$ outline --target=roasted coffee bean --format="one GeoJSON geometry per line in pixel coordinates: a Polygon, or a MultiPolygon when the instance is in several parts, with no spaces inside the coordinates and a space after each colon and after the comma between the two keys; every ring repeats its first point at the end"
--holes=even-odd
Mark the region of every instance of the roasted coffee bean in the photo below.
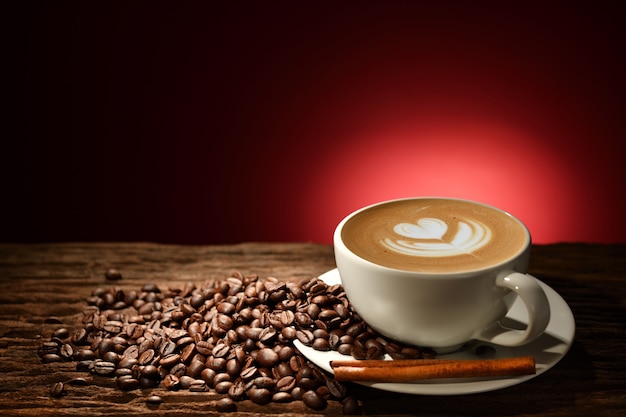
{"type": "Polygon", "coordinates": [[[228,361],[226,365],[226,372],[233,377],[237,375],[241,372],[242,366],[240,362],[235,358],[228,360],[228,361]]]}
{"type": "Polygon", "coordinates": [[[114,375],[117,377],[132,376],[134,375],[132,369],[128,368],[119,368],[119,367],[115,370],[114,375]]]}
{"type": "Polygon", "coordinates": [[[306,310],[307,315],[309,316],[311,320],[315,320],[318,316],[321,311],[321,309],[319,305],[315,303],[313,303],[308,306],[306,310]]]}
{"type": "Polygon", "coordinates": [[[59,348],[59,354],[62,358],[67,359],[71,359],[74,355],[74,350],[73,348],[70,344],[66,343],[59,348]]]}
{"type": "Polygon", "coordinates": [[[44,321],[45,324],[63,324],[62,320],[59,318],[55,316],[51,316],[47,318],[44,321]]]}
{"type": "Polygon", "coordinates": [[[53,384],[51,388],[50,395],[55,398],[59,398],[66,394],[66,391],[63,383],[62,382],[58,382],[53,384]]]}
{"type": "Polygon", "coordinates": [[[187,282],[182,288],[171,288],[161,291],[156,284],[146,284],[138,291],[115,288],[99,288],[94,291],[83,314],[83,328],[73,333],[68,344],[69,331],[59,329],[48,343],[37,349],[43,361],[78,360],[77,370],[87,370],[99,375],[116,376],[116,385],[123,390],[157,387],[161,381],[167,390],[184,389],[201,392],[211,389],[220,394],[227,394],[225,409],[246,398],[257,404],[303,400],[309,409],[324,410],[329,400],[342,400],[345,413],[358,412],[358,402],[347,395],[346,386],[325,375],[290,346],[293,339],[319,350],[333,350],[356,357],[377,358],[386,353],[403,357],[426,357],[425,351],[390,341],[371,330],[351,307],[341,285],[328,286],[317,278],[298,283],[285,283],[275,278],[261,279],[236,273],[224,281],[208,281],[203,288],[187,282]]]}
{"type": "Polygon", "coordinates": [[[275,328],[269,327],[265,327],[262,331],[259,336],[259,341],[264,344],[270,346],[268,345],[274,344],[273,343],[276,338],[278,334],[278,333],[275,328]]]}
{"type": "Polygon", "coordinates": [[[87,330],[83,328],[76,330],[72,335],[70,339],[74,345],[80,346],[86,344],[86,341],[88,334],[87,330]]]}
{"type": "Polygon", "coordinates": [[[229,381],[222,381],[218,383],[217,382],[214,386],[215,391],[219,394],[227,394],[232,386],[233,384],[232,382],[228,380],[229,381]]]}
{"type": "Polygon", "coordinates": [[[160,382],[158,379],[150,378],[143,376],[142,375],[139,379],[139,385],[142,389],[157,388],[160,382]]]}
{"type": "Polygon", "coordinates": [[[231,381],[232,379],[232,377],[227,373],[221,372],[223,373],[218,373],[214,376],[213,381],[213,385],[218,384],[225,381],[231,381]]]}
{"type": "Polygon", "coordinates": [[[205,368],[201,371],[200,378],[202,379],[209,385],[213,384],[214,379],[216,375],[217,375],[215,371],[209,368],[205,368]]]}
{"type": "Polygon", "coordinates": [[[320,338],[316,338],[311,345],[312,348],[318,351],[327,351],[330,349],[330,345],[327,339],[320,338]]]}
{"type": "Polygon", "coordinates": [[[295,315],[295,320],[298,326],[302,328],[308,328],[313,322],[313,321],[309,315],[305,313],[301,312],[296,312],[295,315]]]}
{"type": "Polygon", "coordinates": [[[275,386],[276,390],[280,391],[289,392],[296,386],[296,378],[292,376],[288,375],[290,376],[285,376],[281,378],[276,382],[275,386]]]}
{"type": "Polygon", "coordinates": [[[111,362],[117,365],[120,361],[120,355],[115,352],[111,351],[109,351],[102,355],[102,359],[107,362],[111,362]]]}
{"type": "Polygon", "coordinates": [[[328,404],[326,399],[315,391],[310,390],[305,392],[302,396],[302,400],[305,405],[310,408],[314,410],[319,411],[326,409],[328,404]]]}
{"type": "Polygon", "coordinates": [[[269,348],[263,348],[258,350],[258,354],[256,360],[258,364],[262,367],[270,368],[274,366],[278,363],[280,359],[278,354],[273,350],[269,348]]]}
{"type": "Polygon", "coordinates": [[[187,367],[187,374],[195,378],[199,378],[200,377],[202,372],[205,368],[205,363],[199,360],[194,359],[191,362],[187,367]]]}
{"type": "Polygon", "coordinates": [[[153,349],[148,349],[140,355],[138,359],[138,363],[141,365],[146,365],[151,363],[155,356],[155,353],[153,349]]]}
{"type": "Polygon", "coordinates": [[[50,354],[54,354],[58,353],[58,352],[60,345],[57,343],[53,341],[45,341],[40,347],[40,349],[41,355],[50,354]]]}
{"type": "Polygon", "coordinates": [[[82,360],[77,363],[76,368],[77,371],[88,372],[92,369],[94,361],[92,360],[82,360]]]}
{"type": "Polygon", "coordinates": [[[333,378],[326,378],[326,385],[329,391],[332,396],[338,399],[344,398],[347,394],[347,387],[343,384],[333,378]]]}
{"type": "Polygon", "coordinates": [[[183,363],[189,364],[192,359],[193,359],[197,352],[195,344],[189,344],[183,348],[181,354],[179,355],[180,359],[183,363]]]}
{"type": "Polygon", "coordinates": [[[344,355],[351,355],[352,349],[353,346],[350,344],[340,344],[337,348],[336,350],[340,353],[344,355]]]}
{"type": "Polygon", "coordinates": [[[168,369],[181,362],[181,358],[179,354],[171,354],[164,357],[160,357],[159,364],[164,367],[168,368],[168,369]]]}
{"type": "Polygon", "coordinates": [[[145,365],[147,366],[142,367],[140,372],[141,376],[148,378],[154,379],[158,379],[160,376],[159,372],[157,367],[153,365],[145,365]]]}
{"type": "Polygon", "coordinates": [[[113,376],[114,373],[116,368],[115,364],[111,362],[105,361],[96,361],[93,365],[93,372],[98,375],[103,376],[113,376]]]}
{"type": "Polygon", "coordinates": [[[201,379],[194,379],[191,383],[189,387],[189,390],[193,392],[205,392],[208,388],[206,382],[201,379]]]}
{"type": "Polygon", "coordinates": [[[217,372],[218,372],[224,369],[228,361],[224,358],[209,357],[206,362],[205,364],[208,368],[212,369],[217,372]]]}
{"type": "Polygon", "coordinates": [[[212,351],[212,355],[217,358],[222,358],[226,357],[229,353],[230,352],[230,348],[228,345],[224,344],[217,344],[212,351]]]}
{"type": "Polygon", "coordinates": [[[66,384],[74,386],[85,386],[89,385],[89,383],[87,379],[80,377],[76,377],[66,381],[66,384]]]}
{"type": "Polygon", "coordinates": [[[277,392],[272,395],[272,399],[271,400],[272,402],[281,403],[288,403],[293,401],[294,399],[291,393],[289,392],[277,392]]]}
{"type": "Polygon", "coordinates": [[[234,401],[243,401],[246,397],[247,387],[247,383],[241,379],[236,379],[233,383],[229,389],[228,394],[234,401]]]}
{"type": "Polygon", "coordinates": [[[359,407],[358,402],[356,398],[352,396],[347,396],[342,402],[342,410],[344,415],[354,415],[359,413],[359,407]]]}
{"type": "Polygon", "coordinates": [[[62,340],[68,338],[70,335],[70,331],[66,328],[60,328],[56,330],[53,333],[52,337],[58,338],[62,340]]]}
{"type": "Polygon", "coordinates": [[[225,397],[217,401],[216,406],[216,411],[222,413],[230,412],[234,412],[238,409],[232,398],[225,397]]]}
{"type": "Polygon", "coordinates": [[[44,354],[42,357],[42,363],[46,364],[49,363],[59,362],[63,359],[62,358],[59,354],[53,353],[55,354],[49,353],[51,354],[44,354]]]}
{"type": "Polygon", "coordinates": [[[273,378],[265,376],[260,376],[256,378],[252,381],[253,385],[258,388],[266,388],[272,391],[275,387],[275,382],[273,378]]]}
{"type": "Polygon", "coordinates": [[[154,405],[157,405],[163,403],[163,398],[157,395],[151,395],[146,398],[146,403],[154,405]]]}
{"type": "Polygon", "coordinates": [[[176,390],[180,388],[180,385],[179,378],[174,375],[168,374],[163,378],[162,382],[166,389],[171,390],[176,390]]]}
{"type": "Polygon", "coordinates": [[[251,367],[244,368],[241,373],[240,376],[244,381],[248,381],[252,379],[258,375],[258,368],[254,366],[249,366],[251,367]]]}
{"type": "Polygon", "coordinates": [[[250,388],[248,391],[248,396],[251,401],[257,404],[262,405],[268,404],[272,398],[272,394],[270,390],[263,388],[250,388]]]}
{"type": "Polygon", "coordinates": [[[105,278],[108,280],[113,281],[117,281],[122,279],[122,275],[120,271],[116,270],[118,269],[110,268],[112,269],[108,269],[105,273],[105,278]]]}
{"type": "Polygon", "coordinates": [[[134,390],[139,388],[139,380],[134,378],[130,375],[126,375],[126,376],[117,377],[116,380],[116,384],[118,388],[124,391],[129,391],[134,390]]]}
{"type": "Polygon", "coordinates": [[[315,338],[314,338],[313,334],[310,330],[306,329],[302,329],[304,330],[299,330],[296,332],[296,336],[298,340],[302,343],[307,346],[310,346],[315,338]]]}
{"type": "Polygon", "coordinates": [[[201,354],[207,356],[212,353],[213,346],[208,341],[200,340],[202,341],[198,341],[195,345],[196,347],[196,351],[201,354]]]}

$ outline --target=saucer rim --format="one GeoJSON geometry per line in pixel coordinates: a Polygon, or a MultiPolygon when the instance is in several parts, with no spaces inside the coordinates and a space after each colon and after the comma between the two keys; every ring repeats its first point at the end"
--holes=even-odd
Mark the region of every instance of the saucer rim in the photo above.
{"type": "MultiPolygon", "coordinates": [[[[526,345],[518,347],[505,347],[483,342],[476,342],[482,345],[491,346],[501,352],[501,356],[514,356],[531,355],[537,358],[537,370],[536,374],[513,377],[507,377],[487,380],[479,378],[470,378],[466,380],[453,382],[446,382],[442,380],[434,380],[404,383],[357,382],[358,384],[381,390],[406,394],[429,395],[455,395],[487,392],[505,388],[519,384],[538,377],[556,365],[567,353],[573,343],[575,331],[575,319],[569,306],[563,298],[551,287],[537,278],[533,277],[544,290],[549,301],[551,312],[551,317],[545,332],[540,338],[526,345]],[[559,342],[547,350],[541,350],[549,360],[537,355],[542,340],[549,337],[555,338],[559,342]]],[[[333,351],[318,351],[304,345],[296,339],[293,344],[306,358],[331,374],[330,360],[348,359],[352,357],[333,351]]],[[[523,324],[527,324],[527,314],[520,300],[516,300],[507,317],[518,320],[523,324]]],[[[317,277],[329,285],[342,283],[336,267],[317,277]]],[[[458,354],[453,353],[441,356],[454,359],[458,354]]]]}

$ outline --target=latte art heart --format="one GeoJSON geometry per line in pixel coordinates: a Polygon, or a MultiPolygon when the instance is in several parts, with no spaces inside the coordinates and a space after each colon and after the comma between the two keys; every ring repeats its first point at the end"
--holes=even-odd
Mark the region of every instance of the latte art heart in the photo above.
{"type": "Polygon", "coordinates": [[[393,228],[396,233],[405,237],[417,239],[441,239],[443,235],[447,232],[448,228],[447,224],[443,221],[439,219],[429,218],[422,218],[417,221],[417,224],[405,223],[398,224],[393,228]]]}
{"type": "Polygon", "coordinates": [[[401,254],[422,257],[442,257],[471,254],[491,241],[492,234],[491,229],[481,222],[469,219],[459,220],[456,225],[456,232],[450,239],[443,240],[450,226],[444,220],[433,218],[421,218],[415,224],[407,223],[399,223],[394,228],[395,233],[407,239],[396,239],[386,238],[381,242],[385,247],[401,254]]]}

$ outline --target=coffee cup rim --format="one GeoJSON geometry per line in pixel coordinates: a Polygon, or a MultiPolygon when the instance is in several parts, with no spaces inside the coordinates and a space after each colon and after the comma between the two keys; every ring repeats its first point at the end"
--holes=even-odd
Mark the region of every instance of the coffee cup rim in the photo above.
{"type": "Polygon", "coordinates": [[[333,237],[334,251],[340,249],[356,260],[379,270],[405,274],[409,276],[435,276],[439,278],[447,276],[454,277],[460,277],[466,275],[473,275],[481,272],[500,268],[504,265],[511,262],[516,259],[522,254],[531,246],[532,240],[530,232],[528,228],[519,218],[504,210],[489,204],[473,200],[462,198],[439,196],[420,196],[418,197],[407,197],[380,201],[360,208],[348,214],[339,222],[334,231],[333,237]],[[428,199],[458,201],[474,204],[490,208],[510,217],[520,225],[524,231],[526,239],[520,250],[501,262],[480,268],[472,269],[465,269],[449,272],[431,271],[427,272],[413,271],[389,267],[372,262],[357,255],[345,245],[341,236],[341,232],[345,224],[353,217],[362,212],[377,206],[398,202],[410,200],[426,200],[428,199]]]}

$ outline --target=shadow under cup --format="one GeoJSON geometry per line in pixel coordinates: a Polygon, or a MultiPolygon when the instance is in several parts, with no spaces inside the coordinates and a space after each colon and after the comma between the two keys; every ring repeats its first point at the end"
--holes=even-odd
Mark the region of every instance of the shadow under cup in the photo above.
{"type": "MultiPolygon", "coordinates": [[[[336,263],[346,294],[352,305],[366,323],[382,335],[401,342],[421,347],[429,347],[441,354],[454,351],[473,339],[509,346],[518,346],[529,342],[541,335],[549,320],[549,308],[546,296],[534,278],[526,274],[530,253],[530,234],[522,223],[507,213],[493,207],[464,200],[431,198],[427,199],[407,199],[381,203],[358,210],[348,216],[337,226],[334,236],[334,246],[336,263]],[[466,270],[430,271],[404,270],[377,264],[358,255],[347,246],[342,233],[346,224],[353,218],[380,206],[397,202],[415,202],[417,206],[433,200],[486,208],[498,216],[505,216],[523,232],[520,238],[519,249],[507,255],[505,260],[493,264],[466,270]],[[529,312],[528,328],[524,330],[502,328],[498,322],[506,315],[517,296],[521,297],[529,312]]],[[[419,209],[414,217],[381,222],[388,228],[401,221],[420,225],[419,209]]],[[[377,221],[375,216],[385,216],[382,211],[367,221],[377,221]]],[[[379,250],[390,250],[382,245],[379,250]]]]}

